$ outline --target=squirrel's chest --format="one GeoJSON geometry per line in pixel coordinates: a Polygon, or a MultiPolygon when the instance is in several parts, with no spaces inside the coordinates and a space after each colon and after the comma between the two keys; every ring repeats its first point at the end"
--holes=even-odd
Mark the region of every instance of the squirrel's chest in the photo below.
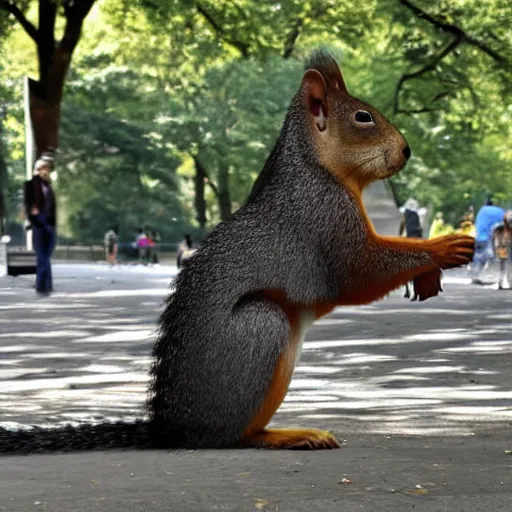
{"type": "Polygon", "coordinates": [[[299,359],[302,348],[302,345],[308,331],[312,325],[316,318],[315,312],[311,310],[303,310],[297,314],[291,323],[291,336],[286,350],[283,355],[284,365],[290,373],[290,378],[299,359]]]}

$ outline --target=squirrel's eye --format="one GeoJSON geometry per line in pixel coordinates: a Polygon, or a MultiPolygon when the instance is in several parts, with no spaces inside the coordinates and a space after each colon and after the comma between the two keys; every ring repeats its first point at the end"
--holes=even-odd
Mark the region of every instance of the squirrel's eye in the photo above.
{"type": "Polygon", "coordinates": [[[368,112],[360,110],[356,112],[355,116],[355,120],[358,122],[363,123],[370,123],[374,122],[372,116],[368,112]]]}

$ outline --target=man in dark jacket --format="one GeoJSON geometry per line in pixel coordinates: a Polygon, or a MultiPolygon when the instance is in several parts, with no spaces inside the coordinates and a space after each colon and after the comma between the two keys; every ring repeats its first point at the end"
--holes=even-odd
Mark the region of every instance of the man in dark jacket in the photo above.
{"type": "Polygon", "coordinates": [[[36,254],[37,268],[36,291],[41,294],[48,294],[53,291],[51,264],[51,255],[56,243],[56,207],[55,196],[50,181],[50,162],[40,158],[35,164],[33,178],[25,183],[25,202],[27,217],[30,221],[33,235],[33,243],[36,254]]]}

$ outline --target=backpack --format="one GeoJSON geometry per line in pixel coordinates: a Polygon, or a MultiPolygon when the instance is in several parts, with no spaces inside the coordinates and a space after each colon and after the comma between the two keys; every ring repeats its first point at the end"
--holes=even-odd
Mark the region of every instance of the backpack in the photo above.
{"type": "Polygon", "coordinates": [[[421,238],[423,235],[423,231],[421,226],[419,217],[418,213],[412,210],[406,209],[404,213],[405,221],[405,225],[406,233],[407,237],[414,237],[421,238]]]}

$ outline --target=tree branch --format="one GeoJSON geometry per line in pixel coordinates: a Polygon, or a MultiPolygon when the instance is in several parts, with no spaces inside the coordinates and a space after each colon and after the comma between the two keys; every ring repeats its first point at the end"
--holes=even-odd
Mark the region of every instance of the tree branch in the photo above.
{"type": "Polygon", "coordinates": [[[79,2],[75,2],[71,4],[64,3],[64,11],[66,19],[66,25],[63,36],[59,44],[61,49],[71,53],[73,52],[80,38],[83,22],[96,0],[82,0],[79,2]]]}
{"type": "Polygon", "coordinates": [[[284,59],[290,58],[292,54],[297,40],[300,34],[300,31],[305,21],[301,18],[298,18],[293,28],[288,35],[285,41],[284,49],[282,57],[284,59]]]}
{"type": "Polygon", "coordinates": [[[13,15],[23,28],[28,35],[33,39],[36,44],[38,44],[38,32],[35,26],[30,22],[27,19],[18,7],[12,3],[7,0],[0,0],[0,10],[4,10],[8,12],[13,15]]]}
{"type": "Polygon", "coordinates": [[[447,23],[440,20],[427,13],[415,5],[409,0],[398,0],[400,3],[414,12],[418,18],[423,19],[444,31],[452,34],[457,37],[461,37],[464,42],[477,47],[499,63],[510,65],[508,59],[498,53],[483,42],[469,35],[459,27],[453,24],[447,23]]]}
{"type": "Polygon", "coordinates": [[[399,96],[404,83],[409,80],[416,78],[427,72],[435,70],[436,67],[441,61],[445,57],[461,44],[462,40],[462,36],[458,35],[433,59],[427,64],[420,69],[414,72],[405,74],[401,76],[397,83],[395,90],[393,102],[393,110],[395,114],[400,111],[399,104],[399,96]]]}
{"type": "Polygon", "coordinates": [[[244,58],[249,58],[249,44],[232,38],[227,35],[224,29],[213,17],[200,3],[196,2],[195,6],[197,10],[207,21],[212,27],[219,37],[227,43],[233,46],[239,50],[244,58]]]}
{"type": "Polygon", "coordinates": [[[196,166],[200,167],[203,175],[206,179],[207,184],[208,184],[214,193],[217,198],[219,198],[220,194],[218,187],[215,184],[209,177],[207,172],[205,168],[200,161],[198,156],[196,155],[192,155],[192,157],[194,161],[196,166]]]}
{"type": "Polygon", "coordinates": [[[419,109],[415,109],[409,110],[401,109],[396,112],[398,114],[402,113],[403,114],[407,114],[407,115],[424,113],[431,112],[441,111],[443,109],[439,108],[433,108],[426,107],[419,109]]]}
{"type": "Polygon", "coordinates": [[[63,36],[54,51],[53,58],[51,64],[52,69],[51,74],[52,80],[51,87],[48,87],[48,99],[50,103],[59,104],[62,98],[65,77],[70,65],[73,52],[81,36],[83,22],[95,1],[96,0],[81,0],[80,2],[66,3],[63,4],[66,23],[63,36]]]}

